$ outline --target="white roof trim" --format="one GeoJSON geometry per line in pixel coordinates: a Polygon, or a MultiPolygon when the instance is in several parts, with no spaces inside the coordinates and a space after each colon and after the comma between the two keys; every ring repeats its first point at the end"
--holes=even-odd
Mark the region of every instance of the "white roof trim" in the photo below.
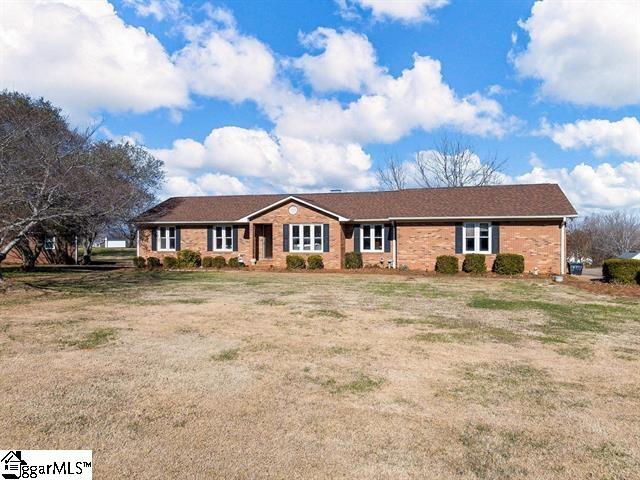
{"type": "Polygon", "coordinates": [[[248,223],[248,221],[240,220],[213,221],[184,221],[145,221],[135,222],[136,224],[155,225],[202,225],[225,224],[243,224],[248,223]]]}
{"type": "Polygon", "coordinates": [[[309,207],[313,208],[329,215],[337,218],[340,222],[344,222],[349,221],[349,219],[338,214],[322,208],[310,202],[306,201],[294,196],[289,196],[276,202],[252,213],[240,219],[240,222],[248,222],[251,218],[280,205],[286,203],[290,201],[294,201],[309,207]]]}
{"type": "Polygon", "coordinates": [[[518,220],[525,219],[555,219],[574,218],[579,216],[576,214],[574,215],[542,215],[520,216],[515,215],[503,216],[455,216],[433,217],[389,217],[389,220],[400,221],[431,220],[474,220],[481,219],[485,220],[500,219],[514,219],[518,220]]]}

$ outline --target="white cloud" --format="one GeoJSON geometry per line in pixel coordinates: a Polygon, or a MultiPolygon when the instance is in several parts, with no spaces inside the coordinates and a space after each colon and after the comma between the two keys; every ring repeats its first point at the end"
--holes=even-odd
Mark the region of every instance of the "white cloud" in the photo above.
{"type": "Polygon", "coordinates": [[[563,149],[572,149],[587,148],[592,150],[596,155],[600,156],[613,153],[640,158],[640,123],[636,117],[626,117],[618,121],[612,121],[600,119],[582,120],[573,123],[549,125],[544,119],[541,128],[537,133],[548,136],[563,149]]]}
{"type": "Polygon", "coordinates": [[[21,2],[11,2],[3,6],[0,18],[0,54],[3,66],[0,70],[0,87],[46,97],[54,103],[63,107],[71,114],[73,119],[87,121],[90,115],[101,110],[113,112],[131,111],[141,113],[162,107],[179,108],[187,106],[189,102],[186,84],[157,39],[143,29],[126,25],[117,15],[112,5],[105,0],[88,2],[80,0],[36,0],[21,2]]]}
{"type": "Polygon", "coordinates": [[[182,6],[180,0],[124,0],[124,5],[134,8],[137,14],[142,17],[146,17],[153,16],[156,20],[161,21],[169,17],[174,17],[180,13],[182,6]]]}
{"type": "Polygon", "coordinates": [[[248,193],[244,184],[237,178],[232,176],[221,174],[206,173],[197,179],[197,184],[205,193],[212,195],[235,195],[248,193]]]}
{"type": "Polygon", "coordinates": [[[303,70],[305,77],[316,91],[343,91],[360,92],[368,90],[379,82],[385,70],[378,65],[375,50],[365,35],[349,31],[340,33],[333,29],[320,27],[310,34],[300,36],[301,43],[309,48],[324,50],[321,54],[313,55],[305,54],[293,62],[294,66],[303,70]]]}
{"type": "Polygon", "coordinates": [[[640,161],[634,162],[624,162],[617,166],[613,166],[608,163],[603,163],[595,167],[582,163],[570,169],[566,168],[546,168],[539,166],[534,167],[531,171],[515,178],[515,183],[558,183],[581,215],[596,210],[623,209],[640,209],[640,161]]]}
{"type": "Polygon", "coordinates": [[[380,20],[398,20],[407,23],[428,21],[432,20],[429,10],[434,10],[442,7],[448,4],[448,0],[336,0],[341,10],[341,12],[346,18],[353,17],[358,9],[370,10],[375,19],[380,20]]]}
{"type": "Polygon", "coordinates": [[[519,73],[524,76],[537,78],[542,81],[541,93],[556,100],[572,102],[576,104],[615,107],[640,103],[640,28],[638,22],[640,15],[640,4],[636,1],[596,1],[584,2],[571,0],[553,1],[546,0],[537,2],[532,6],[531,17],[519,24],[531,37],[524,52],[510,54],[519,73]]]}
{"type": "Polygon", "coordinates": [[[185,176],[172,176],[168,175],[165,187],[165,192],[168,197],[177,196],[198,196],[205,195],[205,192],[195,183],[185,176]]]}
{"type": "Polygon", "coordinates": [[[190,42],[173,56],[173,60],[192,90],[201,95],[239,102],[248,99],[259,99],[271,85],[276,75],[276,65],[275,60],[269,49],[261,42],[253,37],[241,35],[235,27],[235,21],[230,12],[220,9],[214,9],[209,12],[209,20],[201,24],[185,27],[185,33],[190,42]]]}
{"type": "MultiPolygon", "coordinates": [[[[192,177],[204,172],[227,175],[250,181],[262,189],[299,191],[306,190],[326,190],[330,188],[361,189],[372,188],[377,184],[371,170],[371,159],[358,144],[338,144],[327,142],[314,142],[288,137],[277,138],[262,130],[233,127],[224,127],[212,130],[203,143],[190,139],[175,140],[172,149],[156,150],[151,152],[166,163],[169,174],[178,177],[192,177]]],[[[198,182],[198,187],[204,191],[208,185],[198,182]]]]}
{"type": "Polygon", "coordinates": [[[414,54],[414,66],[404,70],[399,77],[384,76],[375,89],[375,93],[364,95],[344,107],[336,100],[309,99],[301,95],[289,95],[286,102],[270,113],[276,124],[275,130],[278,135],[317,140],[318,139],[343,143],[394,142],[418,127],[427,131],[443,126],[461,130],[468,133],[500,136],[513,126],[514,120],[504,114],[499,103],[476,93],[460,98],[442,79],[440,61],[414,54]]]}
{"type": "Polygon", "coordinates": [[[128,143],[136,145],[140,145],[144,144],[144,137],[141,133],[136,131],[132,131],[127,134],[119,135],[113,133],[108,127],[104,126],[99,129],[99,132],[108,140],[110,140],[116,143],[128,143]]]}

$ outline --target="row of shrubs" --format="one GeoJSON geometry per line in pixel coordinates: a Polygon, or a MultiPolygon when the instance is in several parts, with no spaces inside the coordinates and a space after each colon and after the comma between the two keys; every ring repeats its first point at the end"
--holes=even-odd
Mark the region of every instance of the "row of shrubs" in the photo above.
{"type": "Polygon", "coordinates": [[[287,255],[286,259],[286,263],[287,269],[303,269],[307,268],[311,270],[323,269],[324,267],[323,259],[321,255],[309,255],[306,259],[302,256],[298,255],[287,255]]]}
{"type": "MultiPolygon", "coordinates": [[[[503,275],[514,275],[524,273],[524,258],[522,255],[509,253],[501,253],[496,255],[492,268],[493,272],[503,275]]],[[[479,274],[487,272],[487,268],[485,255],[479,254],[466,254],[462,266],[462,271],[469,273],[479,274]]],[[[458,257],[449,255],[443,255],[436,258],[435,272],[449,274],[454,274],[460,271],[458,257]]]]}
{"type": "Polygon", "coordinates": [[[195,268],[201,266],[205,268],[222,268],[226,267],[235,268],[239,268],[243,266],[237,257],[232,257],[227,261],[223,256],[209,257],[201,257],[200,253],[192,250],[185,249],[178,252],[176,256],[165,256],[161,262],[159,258],[155,257],[135,257],[133,261],[135,268],[157,268],[161,266],[168,268],[195,268]]]}
{"type": "Polygon", "coordinates": [[[603,278],[606,282],[624,284],[640,284],[640,260],[630,259],[609,259],[604,261],[602,269],[603,278]]]}

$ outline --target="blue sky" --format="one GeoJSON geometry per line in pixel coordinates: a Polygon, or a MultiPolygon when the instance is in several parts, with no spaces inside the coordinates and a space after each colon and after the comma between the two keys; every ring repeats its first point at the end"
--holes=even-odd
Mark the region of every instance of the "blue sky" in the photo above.
{"type": "Polygon", "coordinates": [[[480,163],[489,151],[506,160],[504,182],[558,182],[583,214],[598,209],[640,208],[640,10],[638,2],[522,1],[371,0],[281,1],[92,0],[6,1],[0,8],[0,86],[47,97],[63,108],[77,125],[100,123],[99,135],[119,141],[125,138],[145,145],[166,164],[168,182],[163,195],[224,194],[276,191],[325,191],[331,188],[357,190],[377,188],[375,171],[390,154],[409,163],[417,152],[430,149],[444,132],[463,135],[472,145],[480,163]]]}

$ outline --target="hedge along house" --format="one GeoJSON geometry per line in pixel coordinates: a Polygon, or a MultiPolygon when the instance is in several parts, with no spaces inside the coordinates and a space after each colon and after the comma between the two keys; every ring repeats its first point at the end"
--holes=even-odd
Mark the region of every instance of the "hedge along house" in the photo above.
{"type": "Polygon", "coordinates": [[[489,267],[498,252],[524,255],[526,272],[537,269],[542,273],[565,273],[565,225],[567,218],[578,215],[558,185],[550,184],[472,187],[413,189],[396,191],[283,194],[170,198],[144,213],[135,220],[139,227],[137,247],[139,256],[163,258],[181,249],[197,250],[204,256],[241,257],[246,265],[284,267],[287,254],[322,254],[326,269],[343,269],[345,252],[361,252],[364,264],[433,271],[438,255],[455,255],[463,259],[465,253],[486,253],[489,267]]]}

